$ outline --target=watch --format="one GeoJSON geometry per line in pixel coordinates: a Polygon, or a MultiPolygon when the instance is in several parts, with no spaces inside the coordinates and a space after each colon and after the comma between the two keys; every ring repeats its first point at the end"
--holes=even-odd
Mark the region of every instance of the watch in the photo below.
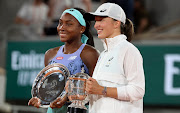
{"type": "Polygon", "coordinates": [[[105,86],[102,92],[102,93],[105,97],[107,94],[107,87],[105,86]]]}

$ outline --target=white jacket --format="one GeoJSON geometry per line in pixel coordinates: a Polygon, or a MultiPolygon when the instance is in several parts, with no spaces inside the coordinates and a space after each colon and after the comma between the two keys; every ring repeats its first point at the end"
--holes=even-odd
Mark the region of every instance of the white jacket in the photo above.
{"type": "Polygon", "coordinates": [[[116,87],[117,89],[118,94],[118,99],[117,99],[106,97],[99,95],[91,95],[90,98],[89,113],[143,113],[143,98],[145,90],[145,82],[144,77],[143,62],[142,57],[138,49],[132,44],[127,41],[125,35],[118,35],[118,36],[111,38],[106,38],[107,46],[104,42],[105,49],[101,54],[96,65],[93,75],[93,78],[97,80],[100,85],[110,87],[116,87]]]}

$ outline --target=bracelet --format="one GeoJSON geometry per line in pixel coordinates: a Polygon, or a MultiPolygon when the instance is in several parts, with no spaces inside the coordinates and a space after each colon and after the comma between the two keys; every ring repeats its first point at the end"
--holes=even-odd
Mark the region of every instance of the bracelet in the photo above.
{"type": "Polygon", "coordinates": [[[104,91],[103,89],[102,93],[105,97],[107,94],[107,87],[104,87],[104,91]]]}

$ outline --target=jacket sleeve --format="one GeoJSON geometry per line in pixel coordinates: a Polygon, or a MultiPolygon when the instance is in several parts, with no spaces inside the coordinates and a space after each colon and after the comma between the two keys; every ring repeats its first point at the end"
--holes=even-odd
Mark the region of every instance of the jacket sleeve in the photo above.
{"type": "Polygon", "coordinates": [[[136,47],[132,47],[132,46],[127,49],[124,60],[124,66],[123,64],[125,76],[127,80],[127,84],[126,85],[121,87],[117,87],[117,91],[118,99],[120,100],[131,101],[135,101],[143,98],[145,91],[145,82],[143,66],[143,60],[141,55],[139,51],[136,47]]]}

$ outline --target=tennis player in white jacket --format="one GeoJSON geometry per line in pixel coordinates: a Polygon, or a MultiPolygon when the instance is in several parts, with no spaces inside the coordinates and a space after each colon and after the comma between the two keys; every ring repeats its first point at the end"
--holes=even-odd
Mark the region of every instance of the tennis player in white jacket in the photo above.
{"type": "Polygon", "coordinates": [[[134,34],[134,29],[133,24],[131,20],[127,19],[125,14],[123,10],[119,5],[112,3],[105,3],[98,7],[98,8],[94,13],[90,13],[86,14],[86,18],[92,19],[96,21],[94,27],[97,30],[98,36],[103,41],[105,50],[101,53],[97,63],[92,77],[87,80],[86,87],[86,91],[90,94],[89,109],[89,113],[143,113],[143,99],[145,91],[145,82],[143,66],[143,60],[141,55],[138,49],[130,42],[134,34]]]}

